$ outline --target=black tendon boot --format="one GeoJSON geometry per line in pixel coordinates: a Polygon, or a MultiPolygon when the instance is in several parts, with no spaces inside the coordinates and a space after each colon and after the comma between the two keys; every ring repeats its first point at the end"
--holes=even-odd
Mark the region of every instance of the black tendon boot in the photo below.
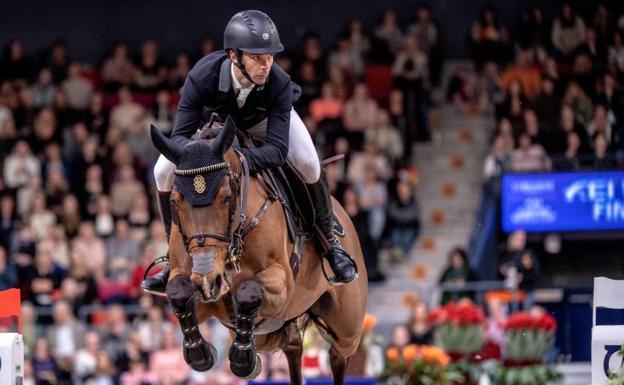
{"type": "MultiPolygon", "coordinates": [[[[152,294],[161,296],[165,296],[165,289],[169,277],[170,269],[168,261],[168,255],[164,255],[154,260],[148,267],[145,272],[144,278],[141,286],[143,290],[152,294]],[[151,277],[147,277],[149,270],[157,264],[163,262],[167,262],[161,272],[151,277]]],[[[170,192],[162,192],[158,191],[158,201],[159,209],[166,233],[167,241],[169,240],[172,218],[170,198],[171,194],[170,192]]]]}
{"type": "Polygon", "coordinates": [[[333,284],[346,284],[356,279],[358,275],[357,267],[354,261],[342,247],[339,241],[335,236],[333,230],[334,225],[331,204],[331,199],[325,173],[321,172],[320,180],[315,183],[307,185],[315,208],[315,222],[317,230],[322,245],[325,250],[322,256],[328,261],[335,276],[334,280],[329,280],[333,284]]]}

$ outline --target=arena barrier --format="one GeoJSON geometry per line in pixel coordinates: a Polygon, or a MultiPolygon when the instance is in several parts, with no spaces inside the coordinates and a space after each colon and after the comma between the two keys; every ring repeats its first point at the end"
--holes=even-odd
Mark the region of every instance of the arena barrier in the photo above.
{"type": "Polygon", "coordinates": [[[593,309],[593,320],[591,350],[592,385],[605,385],[609,383],[608,372],[619,372],[623,364],[623,359],[618,353],[624,343],[624,280],[614,280],[603,277],[595,277],[594,282],[593,309]]]}
{"type": "MultiPolygon", "coordinates": [[[[21,334],[17,333],[0,333],[0,385],[22,385],[23,381],[24,349],[21,334]]],[[[0,292],[0,318],[17,317],[17,330],[21,333],[21,313],[20,292],[17,288],[0,292]]]]}

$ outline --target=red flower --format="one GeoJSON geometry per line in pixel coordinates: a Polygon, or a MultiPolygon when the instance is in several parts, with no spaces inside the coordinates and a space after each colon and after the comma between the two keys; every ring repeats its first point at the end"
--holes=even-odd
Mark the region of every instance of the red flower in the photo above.
{"type": "Polygon", "coordinates": [[[505,327],[505,331],[521,329],[526,329],[541,330],[547,332],[553,332],[556,328],[556,321],[552,316],[546,313],[541,315],[534,315],[524,312],[519,312],[508,317],[505,327]]]}

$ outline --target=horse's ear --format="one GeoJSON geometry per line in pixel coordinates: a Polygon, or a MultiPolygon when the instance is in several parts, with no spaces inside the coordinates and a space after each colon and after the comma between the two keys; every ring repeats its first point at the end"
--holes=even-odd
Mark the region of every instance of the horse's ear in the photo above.
{"type": "Polygon", "coordinates": [[[223,154],[227,152],[232,145],[235,134],[235,126],[232,118],[229,115],[221,131],[214,141],[212,142],[215,150],[223,154]]]}
{"type": "Polygon", "coordinates": [[[175,164],[177,164],[181,153],[182,153],[182,148],[179,144],[167,137],[155,126],[152,123],[150,126],[150,134],[152,142],[158,151],[163,155],[169,160],[175,164]]]}

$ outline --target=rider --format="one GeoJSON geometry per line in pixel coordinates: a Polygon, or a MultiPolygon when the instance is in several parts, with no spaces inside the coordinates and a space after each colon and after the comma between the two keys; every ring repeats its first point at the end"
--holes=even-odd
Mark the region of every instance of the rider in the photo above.
{"type": "MultiPolygon", "coordinates": [[[[224,32],[224,51],[211,53],[199,60],[190,72],[181,90],[181,96],[171,138],[184,143],[206,120],[205,116],[216,113],[223,120],[230,114],[238,128],[263,144],[254,148],[241,149],[248,162],[250,171],[255,172],[280,166],[286,163],[301,175],[307,186],[315,207],[315,222],[321,236],[325,238],[323,255],[328,261],[338,283],[347,283],[357,278],[357,269],[352,258],[345,252],[334,235],[331,201],[326,178],[321,168],[318,155],[306,127],[291,105],[301,94],[301,88],[291,81],[289,75],[273,62],[274,54],[283,51],[277,29],[271,18],[264,13],[256,10],[246,10],[235,14],[228,23],[224,32]]],[[[159,207],[168,236],[171,228],[171,214],[170,199],[175,165],[161,155],[156,163],[154,171],[159,197],[159,207]]],[[[145,290],[155,294],[164,294],[170,266],[166,265],[162,273],[144,280],[142,286],[145,290]]]]}

